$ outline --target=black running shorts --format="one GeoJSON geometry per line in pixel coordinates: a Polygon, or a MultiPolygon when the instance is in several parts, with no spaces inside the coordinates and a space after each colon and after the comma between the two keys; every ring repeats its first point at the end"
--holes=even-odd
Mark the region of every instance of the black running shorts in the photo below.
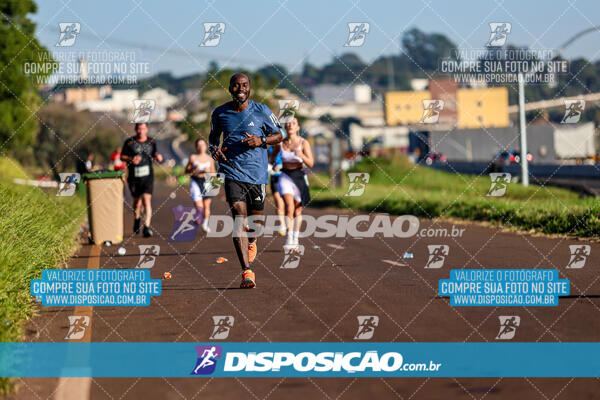
{"type": "Polygon", "coordinates": [[[148,176],[139,178],[132,177],[128,177],[127,182],[131,193],[133,197],[139,197],[143,194],[153,194],[153,188],[154,178],[152,174],[148,176]]]}
{"type": "Polygon", "coordinates": [[[255,184],[233,180],[234,179],[225,178],[224,186],[227,201],[231,207],[234,202],[245,202],[249,210],[261,211],[264,209],[265,191],[265,184],[255,184]]]}

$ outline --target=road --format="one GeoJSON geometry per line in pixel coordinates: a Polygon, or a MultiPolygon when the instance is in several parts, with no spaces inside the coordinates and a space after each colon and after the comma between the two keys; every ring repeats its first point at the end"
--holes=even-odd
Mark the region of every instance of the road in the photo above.
{"type": "MultiPolygon", "coordinates": [[[[312,341],[352,342],[357,332],[357,315],[376,315],[380,319],[371,341],[426,342],[494,342],[499,329],[499,315],[518,315],[522,319],[513,341],[535,342],[600,341],[600,244],[580,240],[527,235],[471,224],[456,224],[456,228],[464,229],[462,237],[365,238],[300,239],[306,250],[297,269],[281,269],[284,237],[259,238],[259,254],[254,264],[258,287],[252,290],[239,290],[240,271],[230,238],[207,238],[200,232],[192,242],[167,242],[174,223],[171,207],[190,204],[186,188],[173,189],[158,184],[154,206],[157,213],[153,221],[155,237],[147,239],[130,235],[132,223],[129,213],[125,217],[125,256],[117,256],[117,246],[101,247],[84,244],[69,262],[69,268],[134,268],[139,258],[138,244],[158,244],[161,253],[151,271],[152,278],[160,279],[166,271],[172,274],[171,280],[163,280],[163,293],[148,307],[95,307],[89,310],[74,310],[68,307],[45,307],[27,326],[27,341],[63,342],[68,330],[68,317],[76,312],[89,312],[92,322],[84,340],[96,342],[208,342],[213,330],[213,315],[230,315],[235,321],[227,341],[283,342],[312,341]],[[558,268],[562,277],[571,280],[571,297],[560,299],[559,307],[451,307],[447,298],[436,297],[438,279],[448,278],[450,268],[558,268]],[[428,255],[427,244],[447,244],[451,250],[441,269],[424,269],[428,255]],[[570,257],[569,244],[591,244],[591,253],[583,269],[565,269],[570,257]],[[229,261],[217,264],[217,257],[227,257],[229,261]],[[404,252],[412,253],[414,258],[403,258],[404,252]]],[[[87,379],[29,378],[18,380],[19,391],[9,399],[79,398],[105,399],[340,398],[347,399],[382,398],[421,399],[483,398],[540,399],[580,399],[596,397],[600,387],[600,380],[563,378],[543,379],[518,378],[454,379],[450,378],[322,379],[295,378],[281,379],[99,378],[87,379]]],[[[420,227],[453,228],[450,222],[439,223],[423,220],[420,227]]],[[[222,199],[214,201],[213,214],[227,214],[227,209],[222,199]]],[[[349,211],[309,209],[308,213],[316,216],[327,213],[353,214],[349,211]]],[[[267,212],[273,214],[273,207],[268,203],[267,212]]]]}

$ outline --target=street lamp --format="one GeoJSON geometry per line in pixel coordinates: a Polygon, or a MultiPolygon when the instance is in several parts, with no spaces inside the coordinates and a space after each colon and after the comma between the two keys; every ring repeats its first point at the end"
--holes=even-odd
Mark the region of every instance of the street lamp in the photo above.
{"type": "MultiPolygon", "coordinates": [[[[528,186],[529,184],[527,149],[527,127],[525,115],[524,88],[526,75],[525,77],[522,73],[518,73],[518,80],[519,102],[519,117],[520,135],[521,157],[521,173],[523,186],[528,186]]],[[[566,48],[579,38],[585,35],[596,31],[600,32],[600,26],[594,26],[581,31],[572,37],[559,47],[554,56],[548,61],[552,61],[554,59],[566,48]]],[[[538,71],[534,71],[529,74],[534,74],[538,71]]]]}
{"type": "Polygon", "coordinates": [[[527,156],[528,152],[527,145],[527,126],[526,122],[525,113],[524,90],[525,78],[521,72],[518,76],[519,104],[519,115],[520,137],[521,161],[521,169],[522,183],[525,187],[529,186],[528,161],[529,163],[527,156]]]}

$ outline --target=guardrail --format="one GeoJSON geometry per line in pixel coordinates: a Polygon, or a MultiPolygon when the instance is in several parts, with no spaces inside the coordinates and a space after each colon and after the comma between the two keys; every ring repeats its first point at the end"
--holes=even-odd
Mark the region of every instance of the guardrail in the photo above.
{"type": "Polygon", "coordinates": [[[13,181],[14,183],[19,184],[34,186],[41,187],[49,187],[53,188],[58,187],[58,182],[54,181],[33,180],[29,179],[14,178],[13,181]]]}
{"type": "MultiPolygon", "coordinates": [[[[530,176],[541,178],[577,178],[596,179],[600,178],[600,165],[572,165],[550,164],[543,164],[529,163],[529,172],[530,176]]],[[[483,175],[487,175],[491,163],[482,161],[469,162],[465,161],[449,161],[444,163],[438,162],[434,163],[429,167],[450,172],[455,172],[467,174],[483,175]]],[[[513,163],[507,166],[503,166],[503,172],[507,172],[513,175],[520,175],[520,164],[513,163]]]]}

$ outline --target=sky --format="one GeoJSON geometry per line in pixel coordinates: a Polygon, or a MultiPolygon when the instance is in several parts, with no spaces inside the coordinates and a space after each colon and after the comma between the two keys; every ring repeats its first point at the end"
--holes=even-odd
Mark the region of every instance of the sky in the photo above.
{"type": "MultiPolygon", "coordinates": [[[[72,50],[100,50],[135,51],[137,61],[142,60],[150,64],[150,74],[167,71],[179,76],[204,71],[212,59],[221,66],[255,68],[273,63],[283,65],[292,71],[298,71],[306,60],[318,66],[328,63],[337,55],[350,51],[356,53],[364,62],[371,62],[381,55],[399,53],[401,34],[414,26],[427,33],[442,33],[462,49],[481,49],[490,37],[490,22],[509,22],[512,26],[508,42],[538,49],[555,49],[581,30],[600,24],[600,4],[597,0],[541,1],[490,0],[468,1],[420,0],[413,1],[287,0],[241,2],[237,1],[149,0],[106,0],[99,2],[76,0],[38,0],[38,13],[30,16],[37,24],[37,35],[42,44],[56,52],[60,22],[80,22],[81,31],[72,50]],[[216,47],[200,47],[205,32],[203,23],[225,22],[225,31],[216,47]],[[350,22],[368,22],[369,31],[361,47],[343,47],[349,36],[350,22]]],[[[583,57],[592,60],[600,59],[600,32],[594,32],[579,39],[562,54],[568,58],[583,57]]]]}

